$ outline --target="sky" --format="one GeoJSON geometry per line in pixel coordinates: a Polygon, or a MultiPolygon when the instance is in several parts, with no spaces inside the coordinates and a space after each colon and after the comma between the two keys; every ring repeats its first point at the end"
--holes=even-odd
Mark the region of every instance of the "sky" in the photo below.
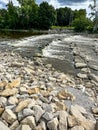
{"type": "MultiPolygon", "coordinates": [[[[72,8],[74,11],[74,9],[78,9],[83,8],[81,9],[86,9],[88,14],[90,13],[90,8],[89,10],[88,6],[93,3],[93,0],[36,0],[36,3],[39,4],[44,1],[46,1],[51,5],[52,5],[56,8],[62,7],[66,7],[64,6],[72,8]]],[[[1,8],[5,7],[9,0],[0,0],[0,8],[1,8]]],[[[16,5],[17,7],[18,3],[17,0],[12,0],[15,6],[16,5]]]]}

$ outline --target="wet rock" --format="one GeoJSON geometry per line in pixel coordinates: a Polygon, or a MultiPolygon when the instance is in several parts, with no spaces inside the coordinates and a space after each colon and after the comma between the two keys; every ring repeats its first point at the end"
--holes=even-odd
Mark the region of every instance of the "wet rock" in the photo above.
{"type": "Polygon", "coordinates": [[[9,130],[11,129],[7,127],[4,123],[0,121],[0,130],[9,130]]]}
{"type": "Polygon", "coordinates": [[[21,121],[22,124],[29,125],[33,130],[35,128],[36,124],[35,125],[35,120],[33,116],[29,116],[27,117],[21,121]]]}
{"type": "Polygon", "coordinates": [[[24,100],[20,102],[19,103],[17,107],[15,108],[15,112],[19,113],[17,112],[19,112],[28,106],[31,100],[29,99],[25,99],[27,100],[24,100]]]}
{"type": "Polygon", "coordinates": [[[59,130],[67,130],[67,125],[68,113],[65,111],[60,111],[59,114],[59,130]]]}
{"type": "Polygon", "coordinates": [[[2,115],[2,118],[7,122],[10,124],[12,124],[17,118],[15,114],[14,114],[12,110],[8,109],[6,109],[2,115]]]}
{"type": "MultiPolygon", "coordinates": [[[[47,126],[49,130],[58,130],[58,119],[57,118],[53,118],[52,120],[47,123],[47,126]]],[[[63,130],[63,129],[62,128],[62,130],[63,130]]]]}

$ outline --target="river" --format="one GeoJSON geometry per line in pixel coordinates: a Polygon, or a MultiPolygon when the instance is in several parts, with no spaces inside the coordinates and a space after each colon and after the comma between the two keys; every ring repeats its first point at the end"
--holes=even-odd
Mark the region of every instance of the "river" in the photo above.
{"type": "Polygon", "coordinates": [[[3,51],[7,50],[20,53],[23,57],[27,57],[32,59],[32,57],[40,55],[42,55],[42,57],[44,57],[45,64],[48,63],[52,64],[54,68],[63,72],[67,74],[74,75],[75,75],[82,70],[79,68],[80,69],[75,68],[75,65],[76,61],[80,63],[84,63],[88,65],[85,67],[89,67],[91,71],[93,71],[97,76],[98,74],[98,38],[95,38],[84,35],[78,35],[70,33],[62,33],[60,34],[46,34],[33,36],[29,36],[16,38],[9,38],[1,37],[0,40],[0,50],[3,51]]]}

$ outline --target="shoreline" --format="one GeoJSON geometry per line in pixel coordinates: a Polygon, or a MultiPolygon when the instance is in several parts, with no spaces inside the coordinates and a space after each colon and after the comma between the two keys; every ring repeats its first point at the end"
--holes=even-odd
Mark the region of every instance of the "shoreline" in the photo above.
{"type": "Polygon", "coordinates": [[[77,80],[70,76],[63,73],[57,71],[49,64],[45,65],[42,58],[35,57],[31,59],[23,58],[17,53],[9,52],[3,52],[5,53],[0,52],[0,108],[0,119],[1,117],[0,125],[1,123],[0,128],[4,127],[7,130],[24,130],[27,128],[30,130],[37,130],[41,129],[45,130],[49,129],[50,130],[54,130],[62,128],[66,129],[71,130],[75,127],[76,128],[80,128],[88,130],[95,130],[96,120],[93,116],[97,114],[98,103],[95,95],[91,85],[93,85],[94,84],[89,84],[87,89],[87,85],[80,79],[77,80]],[[74,120],[76,122],[73,122],[73,118],[74,120]],[[93,108],[92,112],[91,108],[93,108]]]}

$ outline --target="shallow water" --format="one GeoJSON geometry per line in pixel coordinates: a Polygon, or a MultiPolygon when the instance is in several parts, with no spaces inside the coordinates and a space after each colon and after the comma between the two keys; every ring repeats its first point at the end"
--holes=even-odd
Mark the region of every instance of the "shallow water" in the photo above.
{"type": "Polygon", "coordinates": [[[50,63],[54,66],[53,67],[63,72],[68,74],[75,75],[77,71],[74,66],[74,58],[73,51],[75,48],[77,52],[80,51],[78,52],[82,54],[78,54],[83,58],[83,57],[89,60],[88,65],[94,65],[98,66],[98,56],[94,49],[97,47],[98,47],[98,38],[92,38],[79,35],[69,34],[46,34],[48,35],[31,36],[23,38],[24,37],[16,38],[17,39],[11,38],[5,38],[7,39],[1,38],[0,41],[0,50],[4,51],[5,49],[13,51],[18,52],[24,57],[33,58],[31,57],[35,56],[40,53],[45,59],[45,63],[50,63]]]}

